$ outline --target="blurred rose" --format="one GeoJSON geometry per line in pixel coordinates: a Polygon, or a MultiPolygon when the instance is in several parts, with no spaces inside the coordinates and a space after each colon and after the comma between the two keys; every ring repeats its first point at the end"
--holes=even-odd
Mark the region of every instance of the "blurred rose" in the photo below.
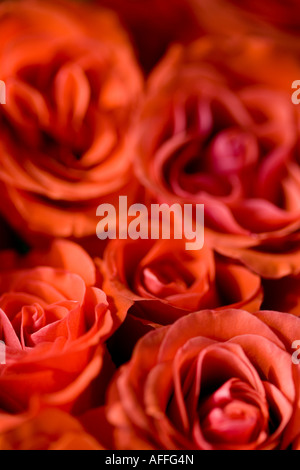
{"type": "Polygon", "coordinates": [[[134,43],[138,54],[139,59],[145,71],[149,72],[166,51],[167,47],[173,42],[179,42],[187,43],[193,39],[197,39],[201,33],[201,29],[189,0],[153,0],[93,0],[98,4],[113,9],[119,16],[121,21],[131,34],[134,43]]]}
{"type": "Polygon", "coordinates": [[[47,409],[39,412],[33,416],[25,417],[20,423],[11,421],[8,425],[8,429],[4,432],[3,431],[5,420],[5,415],[0,415],[2,424],[0,427],[0,450],[103,450],[103,447],[91,436],[85,431],[77,420],[68,414],[57,409],[47,409]]]}
{"type": "Polygon", "coordinates": [[[6,363],[0,365],[0,409],[12,413],[19,413],[29,408],[32,400],[38,400],[42,403],[78,413],[94,405],[101,405],[107,384],[114,369],[105,345],[106,339],[111,335],[121,313],[117,305],[107,299],[105,292],[94,286],[97,281],[96,270],[92,260],[78,245],[65,241],[55,241],[48,252],[34,252],[21,259],[16,258],[13,253],[1,253],[0,270],[0,339],[5,343],[6,363]]]}
{"type": "Polygon", "coordinates": [[[300,319],[284,313],[262,311],[254,315],[241,310],[225,310],[220,312],[212,311],[201,311],[187,316],[177,321],[174,325],[153,331],[140,340],[129,363],[119,370],[110,389],[107,414],[109,421],[117,428],[114,434],[116,449],[174,449],[229,450],[288,449],[299,432],[299,366],[292,364],[291,346],[295,338],[300,338],[300,319]]]}
{"type": "MultiPolygon", "coordinates": [[[[134,184],[131,165],[132,153],[129,132],[138,98],[142,88],[142,79],[127,38],[113,14],[101,9],[65,1],[40,1],[31,0],[18,2],[7,1],[0,4],[0,77],[6,82],[7,94],[7,104],[0,109],[0,152],[1,210],[14,227],[24,236],[30,239],[35,235],[81,238],[95,233],[97,206],[103,202],[113,202],[119,193],[134,195],[134,184]]],[[[36,236],[34,241],[40,241],[40,237],[36,236]]]]}
{"type": "Polygon", "coordinates": [[[137,164],[137,174],[153,198],[162,202],[201,203],[205,205],[205,227],[218,234],[213,242],[216,246],[221,235],[232,246],[253,246],[263,244],[268,245],[271,238],[279,240],[298,231],[300,224],[300,173],[297,143],[298,122],[296,114],[296,107],[292,105],[289,79],[298,68],[289,56],[285,57],[263,40],[228,40],[219,45],[218,39],[206,38],[195,43],[188,48],[174,47],[150,77],[147,96],[141,114],[140,124],[136,132],[137,164]],[[286,67],[286,74],[279,76],[278,62],[275,58],[284,58],[279,67],[286,67]]]}

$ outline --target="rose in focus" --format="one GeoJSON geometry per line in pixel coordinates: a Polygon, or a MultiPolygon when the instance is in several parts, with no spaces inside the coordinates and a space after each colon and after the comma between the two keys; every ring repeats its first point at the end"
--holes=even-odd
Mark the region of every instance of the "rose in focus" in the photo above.
{"type": "Polygon", "coordinates": [[[107,413],[108,420],[116,428],[114,435],[116,449],[134,449],[177,450],[188,449],[211,450],[255,450],[288,449],[299,434],[299,366],[292,363],[292,343],[295,337],[300,337],[300,320],[292,315],[277,312],[263,311],[253,314],[240,310],[229,309],[222,311],[202,311],[188,315],[170,326],[153,331],[142,338],[137,345],[131,360],[117,372],[108,396],[107,413]]]}
{"type": "Polygon", "coordinates": [[[83,412],[94,404],[101,405],[107,385],[114,371],[114,367],[107,352],[105,342],[110,336],[115,328],[119,312],[117,305],[108,300],[104,292],[95,286],[97,278],[95,265],[85,251],[77,245],[66,241],[55,241],[47,252],[34,251],[19,260],[14,253],[7,252],[1,253],[0,288],[0,339],[5,343],[6,363],[0,365],[0,409],[8,413],[17,414],[31,408],[33,403],[38,402],[51,407],[56,407],[75,413],[83,412]]]}

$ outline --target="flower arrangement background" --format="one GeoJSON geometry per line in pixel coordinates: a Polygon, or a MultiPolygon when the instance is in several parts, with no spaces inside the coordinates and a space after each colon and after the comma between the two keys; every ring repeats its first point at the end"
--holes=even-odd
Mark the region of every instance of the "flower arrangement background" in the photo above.
{"type": "Polygon", "coordinates": [[[300,77],[300,7],[297,1],[165,0],[19,0],[5,0],[0,3],[0,78],[6,86],[6,104],[0,105],[0,340],[5,346],[5,359],[0,365],[0,449],[27,450],[129,450],[300,450],[300,368],[295,343],[300,341],[300,144],[299,108],[291,102],[292,83],[300,77]],[[96,235],[98,205],[118,203],[119,196],[127,196],[129,203],[205,204],[205,243],[201,250],[185,251],[185,240],[99,240],[96,235]]]}

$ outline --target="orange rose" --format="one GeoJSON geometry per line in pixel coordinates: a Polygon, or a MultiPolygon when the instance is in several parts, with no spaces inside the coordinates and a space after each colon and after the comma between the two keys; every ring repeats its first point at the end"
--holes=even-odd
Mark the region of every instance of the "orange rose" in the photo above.
{"type": "Polygon", "coordinates": [[[285,313],[261,311],[254,315],[244,311],[230,309],[219,312],[213,311],[202,311],[186,316],[170,326],[153,331],[140,340],[129,363],[121,368],[116,375],[108,395],[107,416],[111,424],[115,426],[115,445],[117,449],[161,449],[172,450],[181,449],[218,450],[255,450],[288,449],[299,433],[300,420],[299,391],[300,366],[292,363],[292,342],[300,336],[300,319],[285,313]]]}
{"type": "MultiPolygon", "coordinates": [[[[285,47],[287,51],[299,51],[300,44],[299,39],[299,4],[297,0],[267,0],[263,2],[259,0],[187,0],[197,19],[200,28],[208,34],[212,33],[218,35],[221,43],[225,37],[235,37],[238,41],[242,37],[248,36],[265,38],[269,41],[274,41],[279,48],[285,47]]],[[[287,69],[282,69],[281,77],[284,78],[287,69]]],[[[278,80],[279,76],[273,76],[274,80],[278,80]]]]}
{"type": "Polygon", "coordinates": [[[105,342],[113,332],[120,313],[118,305],[108,300],[104,292],[94,285],[97,281],[95,265],[84,250],[77,245],[66,241],[55,241],[48,252],[34,252],[19,260],[14,254],[6,253],[1,254],[0,289],[0,338],[5,344],[5,361],[0,366],[0,407],[4,412],[19,413],[30,408],[32,401],[38,401],[44,405],[55,406],[77,413],[102,402],[106,387],[114,368],[107,352],[105,342]]]}
{"type": "Polygon", "coordinates": [[[0,152],[1,210],[21,235],[39,243],[41,234],[47,237],[68,237],[81,238],[95,233],[97,206],[103,202],[113,202],[119,193],[134,196],[134,185],[131,164],[132,150],[129,130],[138,98],[142,88],[141,74],[136,64],[129,42],[113,13],[68,1],[49,1],[28,0],[19,2],[3,2],[0,7],[0,77],[7,85],[7,103],[0,108],[0,152]]]}
{"type": "Polygon", "coordinates": [[[185,240],[116,240],[110,242],[105,251],[103,261],[97,259],[96,264],[100,267],[103,277],[103,289],[110,297],[118,299],[122,298],[133,304],[123,324],[114,336],[114,349],[118,349],[118,354],[124,359],[126,350],[128,356],[137,339],[150,329],[169,324],[188,313],[206,308],[221,309],[229,307],[255,311],[260,308],[263,296],[261,286],[260,278],[244,267],[237,264],[226,258],[220,257],[205,243],[203,250],[185,251],[185,240]]]}

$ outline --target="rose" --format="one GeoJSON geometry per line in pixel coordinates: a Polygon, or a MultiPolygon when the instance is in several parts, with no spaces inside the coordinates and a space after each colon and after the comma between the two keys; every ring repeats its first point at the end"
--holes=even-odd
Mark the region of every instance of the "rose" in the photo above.
{"type": "Polygon", "coordinates": [[[84,250],[74,243],[56,240],[47,252],[34,251],[20,260],[14,253],[1,253],[0,266],[0,338],[5,344],[5,364],[0,364],[0,409],[10,413],[20,413],[31,408],[33,402],[37,401],[44,406],[53,406],[76,413],[83,411],[94,405],[101,405],[108,382],[114,369],[106,348],[105,341],[110,337],[119,321],[118,315],[123,315],[117,304],[107,299],[104,292],[94,285],[98,282],[94,263],[84,250]]]}
{"type": "Polygon", "coordinates": [[[128,240],[111,240],[104,253],[104,260],[96,260],[104,277],[103,287],[107,293],[113,297],[120,295],[135,304],[131,309],[131,313],[149,322],[164,325],[171,323],[186,313],[206,308],[222,309],[229,306],[233,308],[243,308],[250,311],[255,311],[260,307],[262,299],[260,281],[259,277],[243,267],[234,263],[229,259],[218,257],[207,243],[202,250],[185,251],[185,240],[128,240]]]}
{"type": "MultiPolygon", "coordinates": [[[[258,251],[286,253],[291,250],[299,251],[299,245],[293,245],[299,226],[300,169],[296,145],[298,136],[296,110],[291,102],[290,87],[298,68],[292,57],[268,42],[261,39],[224,40],[221,44],[216,38],[207,37],[186,48],[174,47],[153,73],[149,80],[147,96],[140,115],[140,123],[136,131],[136,169],[138,177],[153,198],[162,202],[201,203],[205,205],[205,226],[214,246],[229,246],[231,251],[222,251],[223,255],[233,256],[236,247],[258,247],[258,251]],[[286,72],[283,77],[278,68],[284,68],[286,72]]],[[[273,275],[277,276],[281,268],[281,260],[275,258],[273,275]]],[[[258,273],[263,274],[263,267],[259,266],[258,273]]],[[[248,255],[256,258],[255,252],[248,255]]],[[[255,259],[252,264],[259,262],[255,259]]]]}
{"type": "Polygon", "coordinates": [[[85,431],[76,418],[58,409],[45,409],[29,415],[17,420],[9,419],[7,425],[7,429],[3,431],[4,425],[2,423],[6,421],[6,416],[1,416],[0,450],[103,450],[103,447],[90,435],[85,431]]]}
{"type": "Polygon", "coordinates": [[[18,238],[5,219],[1,216],[0,217],[0,249],[3,250],[13,248],[18,244],[19,246],[22,245],[18,239],[18,238]]]}
{"type": "Polygon", "coordinates": [[[206,242],[201,250],[185,251],[185,240],[111,240],[105,250],[103,260],[96,260],[103,277],[102,289],[111,297],[118,299],[123,298],[132,305],[123,324],[114,336],[114,343],[119,355],[124,359],[126,350],[130,352],[137,339],[150,329],[172,323],[187,313],[208,308],[223,309],[229,306],[233,308],[241,308],[254,312],[260,308],[263,296],[260,278],[249,270],[227,258],[219,257],[206,242]]]}
{"type": "Polygon", "coordinates": [[[117,449],[156,449],[247,450],[288,449],[299,432],[299,378],[300,368],[292,362],[292,344],[295,338],[300,338],[300,320],[292,315],[278,312],[263,311],[253,314],[240,310],[229,309],[220,312],[212,311],[201,311],[182,318],[172,325],[153,331],[142,338],[136,347],[131,360],[117,372],[110,389],[107,402],[107,418],[114,427],[115,445],[117,449]]]}
{"type": "Polygon", "coordinates": [[[88,5],[65,1],[34,1],[2,2],[0,9],[0,77],[6,83],[7,103],[0,108],[1,200],[0,209],[12,225],[26,238],[37,243],[45,237],[68,237],[79,238],[95,234],[97,206],[104,201],[113,203],[119,193],[134,197],[135,183],[132,176],[131,159],[130,127],[142,87],[142,79],[128,40],[113,13],[88,5]]]}

